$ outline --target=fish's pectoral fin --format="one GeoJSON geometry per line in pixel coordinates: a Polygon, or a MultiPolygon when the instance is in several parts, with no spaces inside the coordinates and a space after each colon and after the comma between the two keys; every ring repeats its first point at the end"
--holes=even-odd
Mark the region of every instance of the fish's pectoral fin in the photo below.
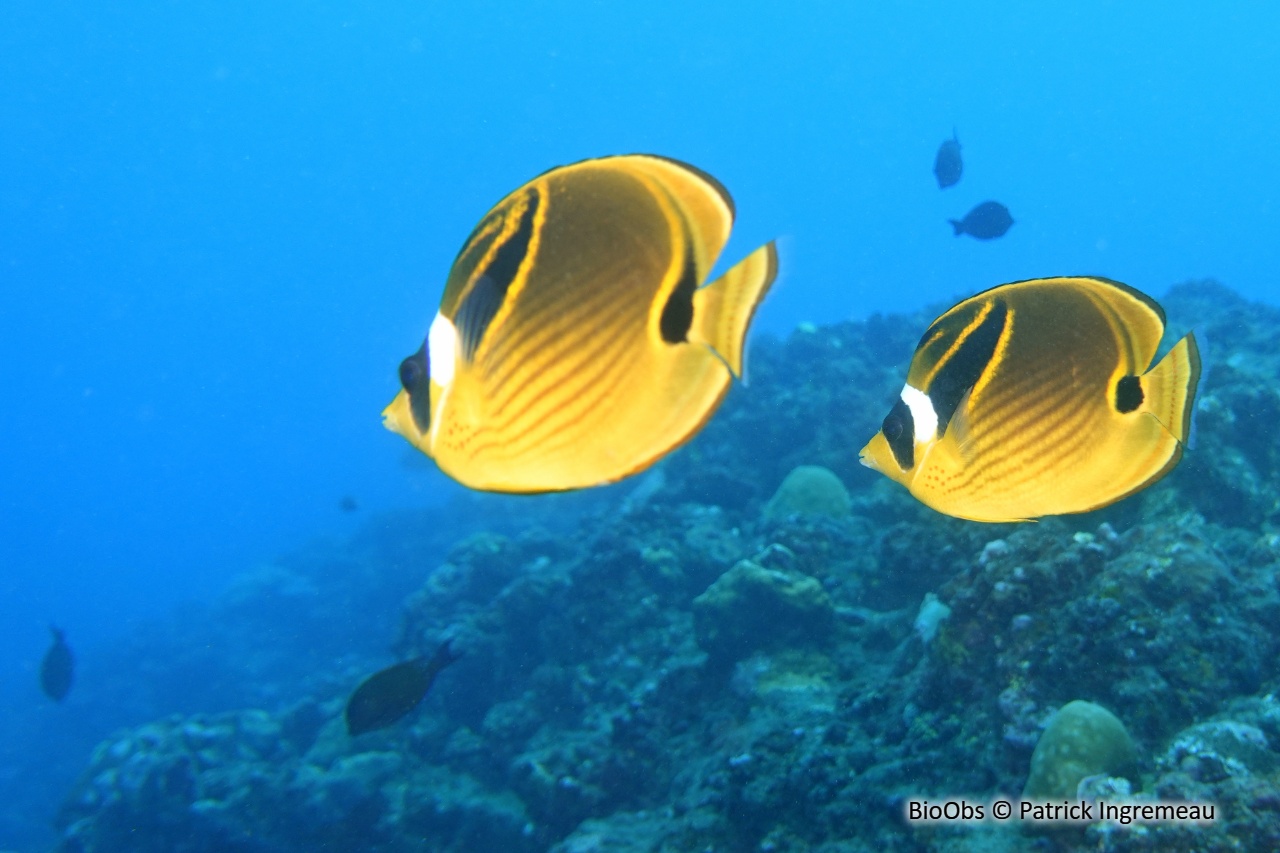
{"type": "MultiPolygon", "coordinates": [[[[1153,415],[1160,423],[1180,444],[1185,445],[1190,435],[1195,394],[1201,371],[1201,361],[1198,347],[1193,333],[1188,333],[1161,359],[1159,363],[1140,378],[1141,398],[1136,407],[1140,411],[1153,415]]],[[[1121,396],[1120,389],[1130,377],[1123,377],[1117,385],[1117,399],[1121,396]]]]}
{"type": "Polygon", "coordinates": [[[956,452],[966,465],[973,463],[976,455],[976,447],[971,428],[971,413],[970,404],[973,392],[973,387],[969,387],[963,394],[957,404],[954,412],[946,427],[946,433],[953,443],[956,452]]]}
{"type": "Polygon", "coordinates": [[[693,316],[687,340],[708,346],[724,361],[735,377],[743,377],[746,332],[756,309],[777,276],[778,262],[776,243],[772,241],[757,249],[714,281],[694,293],[693,300],[693,316]]]}
{"type": "Polygon", "coordinates": [[[454,324],[458,331],[463,357],[470,362],[474,359],[475,353],[507,295],[507,290],[491,277],[484,274],[476,280],[461,302],[454,319],[454,324]]]}

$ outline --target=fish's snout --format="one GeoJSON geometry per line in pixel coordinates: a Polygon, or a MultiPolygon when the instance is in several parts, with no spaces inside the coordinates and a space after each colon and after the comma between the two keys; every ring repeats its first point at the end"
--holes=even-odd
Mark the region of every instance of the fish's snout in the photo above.
{"type": "Polygon", "coordinates": [[[878,465],[872,452],[873,441],[864,446],[859,453],[859,460],[860,464],[874,471],[881,472],[880,466],[878,465]]]}
{"type": "Polygon", "coordinates": [[[863,466],[897,481],[901,482],[905,472],[901,471],[893,455],[883,431],[877,431],[859,453],[859,461],[863,466]]]}

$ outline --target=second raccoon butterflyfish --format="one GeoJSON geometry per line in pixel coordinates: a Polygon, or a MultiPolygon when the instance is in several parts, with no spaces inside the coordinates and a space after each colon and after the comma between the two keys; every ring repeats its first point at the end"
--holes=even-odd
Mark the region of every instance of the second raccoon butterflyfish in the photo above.
{"type": "Polygon", "coordinates": [[[904,485],[921,502],[945,514],[985,522],[1026,520],[1042,516],[1084,512],[1111,504],[1156,482],[1179,462],[1189,430],[1201,363],[1195,339],[1189,332],[1152,368],[1164,330],[1164,312],[1155,301],[1131,287],[1104,279],[1079,277],[1032,280],[998,286],[959,303],[933,322],[915,349],[904,388],[879,431],[861,451],[861,463],[904,485]]]}
{"type": "Polygon", "coordinates": [[[745,334],[755,310],[777,274],[775,244],[763,245],[708,285],[704,282],[728,238],[734,215],[733,201],[720,183],[692,166],[658,156],[630,155],[588,160],[548,171],[506,196],[477,224],[453,263],[438,312],[422,347],[400,364],[401,391],[383,412],[384,424],[434,459],[445,473],[473,489],[504,492],[546,492],[600,485],[637,473],[692,437],[709,419],[743,366],[745,334]]]}

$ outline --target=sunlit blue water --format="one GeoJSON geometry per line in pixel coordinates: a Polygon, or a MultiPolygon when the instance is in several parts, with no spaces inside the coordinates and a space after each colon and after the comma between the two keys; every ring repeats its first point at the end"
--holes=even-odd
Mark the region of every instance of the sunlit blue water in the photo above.
{"type": "Polygon", "coordinates": [[[99,4],[21,2],[8,8],[0,43],[0,566],[0,694],[7,704],[40,704],[33,675],[51,620],[64,626],[82,651],[185,598],[208,596],[235,573],[319,533],[344,533],[368,511],[433,502],[452,487],[378,421],[396,386],[396,364],[421,341],[454,253],[478,217],[506,192],[550,166],[608,153],[651,151],[687,160],[718,176],[735,195],[740,219],[725,257],[736,258],[770,237],[785,236],[782,279],[757,317],[757,332],[919,307],[1009,280],[1066,273],[1105,274],[1158,294],[1175,281],[1211,275],[1250,297],[1274,301],[1280,192],[1274,153],[1280,149],[1279,10],[1262,5],[1146,4],[1083,2],[1013,7],[997,4],[485,3],[137,2],[99,4]],[[952,236],[947,220],[990,198],[1007,204],[1017,224],[990,244],[952,236]],[[959,186],[940,192],[931,170],[936,147],[957,130],[966,169],[959,186]],[[361,512],[338,509],[349,494],[361,512]]]}

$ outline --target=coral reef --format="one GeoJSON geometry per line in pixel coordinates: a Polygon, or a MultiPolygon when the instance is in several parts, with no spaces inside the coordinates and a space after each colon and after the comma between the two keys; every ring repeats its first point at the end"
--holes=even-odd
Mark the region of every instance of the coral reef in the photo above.
{"type": "Polygon", "coordinates": [[[849,515],[853,503],[845,486],[833,472],[820,466],[800,465],[789,473],[764,507],[764,517],[769,520],[778,520],[794,513],[804,513],[825,516],[838,519],[849,515]]]}
{"type": "Polygon", "coordinates": [[[1086,778],[1095,776],[1124,777],[1136,770],[1136,747],[1122,722],[1103,706],[1082,700],[1074,700],[1061,707],[1050,719],[1033,752],[1028,779],[1023,791],[1023,798],[1034,800],[1067,799],[1075,797],[1081,784],[1086,778]]]}
{"type": "Polygon", "coordinates": [[[428,833],[449,838],[458,850],[535,850],[521,802],[509,793],[490,793],[467,775],[432,766],[409,766],[399,751],[384,744],[375,750],[351,754],[332,742],[344,738],[333,724],[316,731],[317,709],[304,707],[276,718],[257,710],[168,720],[147,725],[96,750],[78,794],[65,804],[60,819],[65,825],[62,850],[163,850],[184,853],[309,849],[390,851],[416,849],[406,840],[428,833]]]}
{"type": "MultiPolygon", "coordinates": [[[[652,475],[623,489],[524,503],[468,497],[466,517],[499,520],[458,530],[454,547],[408,548],[416,524],[400,524],[346,546],[332,545],[240,584],[216,609],[210,631],[253,638],[271,609],[275,627],[313,642],[246,655],[256,683],[204,706],[116,732],[98,747],[59,813],[60,853],[353,850],[384,851],[746,851],[1179,850],[1275,849],[1280,843],[1280,638],[1280,476],[1280,433],[1258,426],[1277,406],[1279,312],[1245,303],[1213,283],[1178,287],[1164,302],[1174,323],[1194,320],[1219,347],[1206,362],[1196,452],[1158,486],[1099,513],[1018,526],[981,526],[938,516],[857,464],[856,451],[882,417],[928,313],[806,330],[755,347],[750,393],[733,394],[703,434],[652,475]],[[1030,838],[1014,829],[907,822],[903,803],[912,798],[1016,799],[1021,789],[1059,796],[1069,782],[1033,782],[1033,750],[1056,710],[1084,696],[1125,722],[1137,761],[1090,761],[1073,794],[1214,803],[1213,824],[1092,824],[1074,833],[1030,838]],[[447,635],[464,654],[407,720],[353,740],[342,729],[339,710],[352,686],[395,656],[431,649],[447,635]],[[848,493],[841,497],[768,498],[798,465],[823,465],[848,493]],[[396,637],[378,631],[396,608],[401,616],[396,637]]],[[[423,513],[416,526],[441,526],[423,513]]]]}
{"type": "MultiPolygon", "coordinates": [[[[794,570],[764,566],[753,560],[740,560],[692,601],[695,636],[699,645],[715,661],[735,660],[761,648],[820,643],[829,636],[834,620],[832,600],[817,579],[794,570]]],[[[793,556],[779,546],[778,551],[793,556]]]]}

